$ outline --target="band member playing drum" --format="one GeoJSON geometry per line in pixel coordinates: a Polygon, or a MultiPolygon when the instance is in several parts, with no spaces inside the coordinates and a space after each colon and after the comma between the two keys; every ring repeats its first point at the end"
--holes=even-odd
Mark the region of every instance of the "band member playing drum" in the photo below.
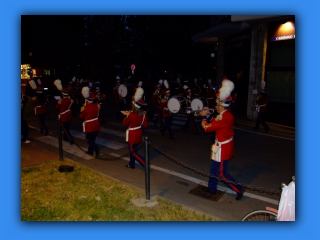
{"type": "Polygon", "coordinates": [[[200,97],[201,89],[202,88],[198,85],[198,81],[196,77],[194,80],[194,86],[192,91],[193,95],[193,98],[196,98],[200,97]]]}
{"type": "Polygon", "coordinates": [[[87,154],[94,155],[98,157],[100,156],[99,149],[98,145],[95,142],[97,135],[101,128],[100,123],[98,119],[99,115],[99,105],[92,102],[96,99],[95,95],[91,92],[89,92],[89,88],[87,87],[83,87],[82,92],[83,97],[86,99],[86,105],[82,107],[81,108],[79,118],[85,120],[83,123],[83,130],[86,134],[86,140],[89,145],[88,148],[87,154]]]}
{"type": "Polygon", "coordinates": [[[181,83],[181,82],[180,78],[177,78],[178,87],[176,89],[177,93],[176,91],[176,95],[180,96],[184,96],[184,92],[185,94],[183,86],[181,83]]]}
{"type": "Polygon", "coordinates": [[[156,90],[153,94],[151,98],[151,102],[155,104],[154,105],[158,115],[158,117],[154,118],[154,120],[153,121],[155,126],[157,126],[157,121],[159,121],[160,128],[163,128],[162,117],[162,110],[160,109],[160,105],[162,97],[161,94],[161,89],[162,83],[160,80],[155,86],[156,90]]]}
{"type": "Polygon", "coordinates": [[[34,81],[35,80],[30,80],[29,83],[32,88],[36,91],[36,97],[33,98],[33,105],[35,110],[35,114],[38,118],[38,121],[40,125],[40,132],[42,133],[44,132],[47,137],[48,134],[48,130],[45,124],[45,119],[48,112],[47,105],[47,99],[44,93],[43,94],[44,88],[42,87],[37,87],[34,81]]]}
{"type": "MultiPolygon", "coordinates": [[[[206,114],[205,107],[204,111],[199,112],[202,117],[202,127],[206,133],[216,131],[216,138],[215,142],[212,146],[212,156],[211,154],[212,163],[211,167],[210,174],[217,177],[220,177],[223,181],[229,188],[237,193],[236,200],[240,200],[242,197],[244,192],[244,188],[237,184],[236,180],[228,173],[227,169],[229,161],[235,154],[234,143],[234,126],[235,120],[232,114],[227,110],[232,101],[231,93],[234,88],[233,82],[229,80],[224,80],[217,96],[216,103],[216,109],[219,115],[208,124],[206,114]],[[233,183],[229,182],[232,181],[233,183]]],[[[211,192],[212,194],[216,194],[217,190],[218,179],[214,177],[209,178],[208,186],[209,190],[207,188],[203,188],[203,191],[207,192],[211,192]]]]}
{"type": "Polygon", "coordinates": [[[141,107],[145,104],[142,98],[144,92],[142,88],[137,88],[134,97],[134,102],[131,111],[125,112],[126,118],[123,119],[123,123],[124,127],[129,127],[126,134],[126,139],[129,145],[130,155],[130,162],[126,167],[134,169],[135,167],[135,161],[137,160],[142,167],[145,167],[145,161],[143,157],[139,154],[138,154],[137,150],[133,151],[134,149],[138,147],[142,140],[142,128],[147,128],[148,126],[147,117],[146,112],[142,111],[141,107]]]}
{"type": "MultiPolygon", "coordinates": [[[[190,124],[191,123],[194,133],[194,134],[198,134],[198,131],[197,131],[194,119],[194,115],[191,111],[191,113],[187,113],[187,120],[182,129],[182,130],[186,132],[190,124]]],[[[192,93],[191,89],[188,88],[188,86],[184,85],[184,89],[187,94],[187,108],[190,109],[191,109],[191,102],[193,98],[192,97],[192,93]]]]}
{"type": "Polygon", "coordinates": [[[166,93],[165,97],[161,100],[160,107],[162,110],[164,121],[165,122],[164,127],[160,130],[162,135],[164,136],[164,133],[167,131],[169,139],[174,139],[172,135],[171,127],[172,123],[172,113],[169,111],[168,106],[168,101],[170,97],[170,89],[167,80],[164,80],[164,85],[166,88],[166,93]]]}
{"type": "Polygon", "coordinates": [[[118,90],[118,89],[120,85],[120,78],[118,75],[116,78],[116,85],[113,89],[113,96],[114,96],[117,107],[117,111],[118,110],[116,114],[117,118],[121,117],[120,116],[121,111],[125,110],[124,109],[124,98],[119,95],[118,90]]]}
{"type": "Polygon", "coordinates": [[[208,85],[206,89],[205,96],[206,100],[207,98],[208,103],[208,107],[210,108],[214,108],[215,104],[216,92],[212,84],[211,83],[211,79],[208,80],[208,85]]]}
{"type": "Polygon", "coordinates": [[[65,141],[69,141],[71,146],[72,143],[73,145],[74,140],[70,132],[70,128],[72,117],[72,111],[71,109],[73,104],[73,100],[71,99],[70,98],[70,89],[68,88],[62,88],[61,82],[62,81],[58,79],[54,81],[54,84],[62,93],[63,98],[58,101],[58,104],[54,108],[59,109],[60,113],[58,117],[60,120],[63,131],[63,137],[65,141]]]}

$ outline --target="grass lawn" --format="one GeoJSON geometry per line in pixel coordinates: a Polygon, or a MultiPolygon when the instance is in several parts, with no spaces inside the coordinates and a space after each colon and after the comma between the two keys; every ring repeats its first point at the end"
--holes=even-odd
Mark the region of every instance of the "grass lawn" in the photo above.
{"type": "Polygon", "coordinates": [[[210,218],[205,215],[200,215],[195,212],[187,210],[180,206],[160,198],[156,198],[159,204],[152,208],[135,206],[131,201],[134,198],[145,197],[145,193],[122,183],[111,180],[88,168],[71,161],[65,160],[62,165],[74,165],[74,172],[68,173],[61,173],[57,170],[61,164],[60,160],[35,166],[22,168],[21,173],[21,220],[24,221],[209,221],[220,220],[210,218]]]}

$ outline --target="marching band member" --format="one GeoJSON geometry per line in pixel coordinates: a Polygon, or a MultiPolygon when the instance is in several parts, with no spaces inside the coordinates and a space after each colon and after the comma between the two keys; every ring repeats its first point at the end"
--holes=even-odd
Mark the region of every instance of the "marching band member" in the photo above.
{"type": "Polygon", "coordinates": [[[185,94],[184,90],[183,86],[182,86],[180,78],[177,78],[178,88],[176,88],[177,92],[177,95],[182,96],[184,96],[184,92],[185,94]]]}
{"type": "Polygon", "coordinates": [[[157,126],[157,121],[159,121],[160,128],[164,127],[163,126],[162,119],[162,112],[160,108],[161,99],[162,99],[161,93],[161,89],[163,81],[161,80],[159,80],[158,84],[155,84],[156,91],[153,94],[151,98],[151,102],[153,102],[158,115],[158,118],[154,118],[154,120],[153,121],[155,126],[157,126]]]}
{"type": "MultiPolygon", "coordinates": [[[[135,91],[136,92],[138,88],[142,88],[142,86],[143,82],[141,81],[139,81],[136,87],[133,87],[133,91],[135,95],[135,91]]],[[[133,95],[130,102],[130,107],[131,109],[134,104],[135,104],[134,95],[133,95]]],[[[144,100],[144,93],[142,97],[144,100]]]]}
{"type": "Polygon", "coordinates": [[[102,94],[100,90],[100,87],[96,87],[96,93],[95,97],[96,95],[95,103],[99,105],[100,106],[100,110],[99,117],[101,119],[102,123],[105,123],[103,112],[104,107],[105,95],[106,94],[102,94]]]}
{"type": "Polygon", "coordinates": [[[117,110],[116,116],[119,118],[121,111],[125,110],[124,109],[124,97],[123,99],[120,95],[119,97],[118,89],[121,83],[120,82],[120,78],[118,75],[116,78],[116,85],[113,89],[113,96],[114,96],[117,107],[118,112],[117,110]]]}
{"type": "Polygon", "coordinates": [[[33,99],[33,105],[35,109],[35,114],[38,118],[38,121],[40,125],[40,132],[42,133],[44,132],[46,137],[48,134],[48,130],[46,126],[45,125],[45,118],[48,112],[47,105],[47,99],[44,93],[43,94],[44,88],[42,87],[37,87],[34,81],[35,80],[30,80],[29,83],[32,88],[32,89],[36,90],[36,95],[33,99]]]}
{"type": "Polygon", "coordinates": [[[198,84],[198,80],[196,77],[194,80],[194,86],[192,92],[193,92],[193,96],[194,98],[198,98],[200,97],[201,89],[199,85],[198,84]]]}
{"type": "Polygon", "coordinates": [[[138,152],[133,150],[138,147],[142,140],[142,127],[147,129],[148,125],[146,112],[142,111],[141,107],[145,104],[142,98],[144,93],[143,89],[139,87],[136,91],[134,97],[134,103],[132,106],[132,110],[124,114],[127,116],[123,120],[123,127],[129,127],[126,133],[126,139],[128,142],[130,153],[130,162],[126,167],[134,169],[135,167],[135,160],[137,160],[142,167],[145,167],[145,160],[138,152]]]}
{"type": "Polygon", "coordinates": [[[207,99],[208,103],[208,107],[210,108],[214,108],[215,102],[215,97],[216,93],[215,89],[211,83],[211,78],[210,80],[209,78],[208,83],[205,94],[205,98],[207,99]]]}
{"type": "Polygon", "coordinates": [[[74,76],[71,81],[68,82],[68,84],[69,94],[68,94],[71,100],[73,100],[73,103],[71,107],[72,115],[75,116],[76,114],[77,105],[78,105],[77,93],[76,84],[75,86],[76,77],[74,76]]]}
{"type": "MultiPolygon", "coordinates": [[[[240,200],[243,195],[244,189],[242,186],[230,183],[230,181],[235,182],[237,181],[228,173],[227,169],[229,161],[235,154],[233,135],[234,137],[234,124],[235,120],[233,115],[228,111],[228,108],[231,103],[232,99],[230,95],[234,87],[233,81],[228,80],[222,81],[222,86],[217,94],[216,104],[216,109],[219,115],[208,124],[206,114],[207,116],[206,107],[203,111],[199,112],[202,117],[202,127],[206,133],[216,131],[216,137],[215,144],[212,145],[212,152],[211,159],[213,160],[211,167],[210,174],[221,178],[225,181],[223,181],[229,188],[237,193],[236,200],[240,200]]],[[[213,194],[216,194],[218,181],[216,178],[211,178],[210,176],[208,184],[209,191],[213,194]]],[[[208,191],[205,187],[203,191],[208,191]]]]}
{"type": "Polygon", "coordinates": [[[54,84],[62,93],[63,98],[59,100],[57,106],[56,104],[55,109],[59,109],[60,113],[58,116],[61,122],[61,125],[63,129],[63,137],[65,141],[69,141],[71,146],[72,143],[73,145],[74,140],[70,132],[70,128],[72,117],[72,113],[71,109],[73,102],[73,101],[70,97],[69,92],[70,94],[70,89],[68,88],[63,88],[61,84],[61,80],[58,79],[54,81],[54,84]]]}
{"type": "Polygon", "coordinates": [[[166,94],[164,98],[162,100],[161,98],[160,109],[162,109],[162,110],[164,121],[165,122],[164,127],[160,130],[162,135],[164,136],[164,133],[167,131],[169,139],[174,139],[172,136],[171,126],[172,124],[172,113],[169,111],[168,106],[168,101],[170,97],[170,89],[167,80],[164,80],[164,85],[166,88],[166,94]]]}
{"type": "MultiPolygon", "coordinates": [[[[187,113],[187,120],[182,129],[182,130],[186,132],[191,122],[192,127],[194,132],[194,134],[198,134],[198,131],[197,131],[194,119],[194,115],[193,113],[189,113],[188,115],[187,113]]],[[[193,98],[192,97],[192,91],[189,89],[187,85],[184,85],[184,89],[187,94],[187,108],[191,109],[191,102],[193,98]]]]}
{"type": "Polygon", "coordinates": [[[266,114],[267,112],[267,108],[269,101],[268,95],[267,94],[267,90],[265,87],[266,84],[264,80],[263,82],[262,80],[261,85],[260,93],[257,97],[256,104],[256,111],[258,112],[258,116],[256,122],[255,130],[259,130],[259,127],[260,123],[262,124],[265,130],[265,132],[268,132],[270,128],[268,126],[265,121],[266,114]]]}
{"type": "Polygon", "coordinates": [[[94,155],[98,157],[100,156],[100,152],[98,146],[95,142],[97,135],[101,128],[100,127],[100,123],[98,119],[99,115],[99,105],[92,102],[95,100],[95,96],[93,93],[89,92],[89,88],[87,87],[83,87],[82,90],[82,94],[83,96],[86,100],[86,105],[82,107],[81,108],[81,112],[79,116],[80,118],[85,120],[83,123],[83,130],[86,134],[86,140],[88,144],[89,144],[87,153],[91,155],[94,155]]]}

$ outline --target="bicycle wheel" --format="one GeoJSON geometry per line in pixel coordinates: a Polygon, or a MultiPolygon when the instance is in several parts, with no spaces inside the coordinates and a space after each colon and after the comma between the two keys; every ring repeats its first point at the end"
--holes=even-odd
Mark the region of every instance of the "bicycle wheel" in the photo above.
{"type": "Polygon", "coordinates": [[[265,210],[256,210],[246,215],[242,220],[243,221],[277,221],[277,214],[271,211],[265,210]]]}

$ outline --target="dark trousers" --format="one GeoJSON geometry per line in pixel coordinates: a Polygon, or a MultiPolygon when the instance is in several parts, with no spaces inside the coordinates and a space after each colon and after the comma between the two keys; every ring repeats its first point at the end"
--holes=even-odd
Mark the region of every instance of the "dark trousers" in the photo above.
{"type": "MultiPolygon", "coordinates": [[[[213,160],[212,163],[210,173],[210,175],[213,175],[221,178],[224,180],[223,183],[232,190],[236,192],[236,193],[240,193],[243,189],[243,187],[239,185],[228,183],[228,181],[237,182],[227,171],[229,160],[221,160],[221,162],[218,162],[213,160]]],[[[217,191],[218,179],[209,177],[208,186],[211,192],[216,193],[217,191]]]]}
{"type": "Polygon", "coordinates": [[[255,128],[258,129],[259,129],[260,123],[262,124],[265,130],[269,130],[269,128],[265,121],[266,117],[266,113],[258,113],[258,117],[257,119],[255,128]]]}
{"type": "MultiPolygon", "coordinates": [[[[139,154],[137,153],[137,149],[136,151],[130,153],[130,159],[129,166],[134,169],[135,167],[135,161],[137,160],[142,167],[144,168],[145,166],[145,161],[143,157],[139,154]]],[[[139,146],[139,144],[135,144],[131,145],[129,143],[129,150],[132,151],[139,146]]]]}
{"type": "Polygon", "coordinates": [[[40,131],[43,132],[43,131],[47,134],[48,134],[48,130],[46,126],[45,127],[45,122],[46,114],[40,114],[42,115],[37,115],[38,117],[38,121],[40,125],[40,131]]]}
{"type": "Polygon", "coordinates": [[[71,121],[65,121],[67,122],[62,122],[61,124],[63,128],[63,136],[64,140],[69,141],[73,141],[73,138],[70,132],[70,129],[71,121]]]}
{"type": "Polygon", "coordinates": [[[168,136],[169,138],[173,138],[172,135],[171,127],[172,123],[172,116],[168,117],[165,117],[164,120],[164,125],[162,129],[161,128],[161,133],[163,133],[167,131],[168,136]]]}
{"type": "Polygon", "coordinates": [[[159,116],[152,121],[156,124],[156,122],[159,122],[160,127],[163,127],[163,123],[162,110],[157,108],[156,109],[158,115],[159,116]]]}
{"type": "Polygon", "coordinates": [[[116,114],[116,117],[120,118],[118,117],[122,116],[121,110],[122,111],[124,111],[125,107],[125,106],[124,102],[118,102],[120,103],[115,103],[117,104],[117,108],[118,110],[116,114]]]}
{"type": "Polygon", "coordinates": [[[21,141],[24,142],[28,139],[29,128],[27,123],[25,119],[23,118],[21,118],[21,132],[22,138],[21,136],[21,141]]]}
{"type": "Polygon", "coordinates": [[[91,154],[93,154],[93,151],[95,151],[96,155],[99,155],[99,150],[98,146],[95,142],[98,132],[99,131],[94,131],[96,132],[87,132],[86,135],[86,140],[89,145],[88,149],[88,153],[91,154]]]}
{"type": "Polygon", "coordinates": [[[183,127],[183,129],[186,129],[184,130],[188,129],[188,128],[190,124],[191,123],[194,133],[197,133],[197,131],[194,119],[194,115],[192,114],[188,114],[187,116],[187,120],[183,127]]]}

